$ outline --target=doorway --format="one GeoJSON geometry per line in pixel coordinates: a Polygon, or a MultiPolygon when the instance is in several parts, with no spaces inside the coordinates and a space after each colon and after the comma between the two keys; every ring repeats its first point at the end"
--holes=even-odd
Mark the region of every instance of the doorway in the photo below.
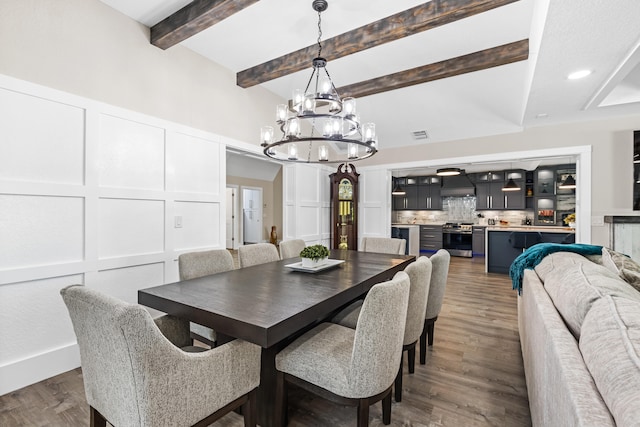
{"type": "Polygon", "coordinates": [[[263,210],[262,197],[263,195],[262,188],[252,187],[242,187],[242,240],[243,244],[259,243],[263,241],[263,210]]]}

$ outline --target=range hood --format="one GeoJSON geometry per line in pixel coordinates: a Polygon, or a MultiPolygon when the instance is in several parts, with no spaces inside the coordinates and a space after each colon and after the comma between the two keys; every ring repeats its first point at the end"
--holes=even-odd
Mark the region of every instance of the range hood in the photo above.
{"type": "Polygon", "coordinates": [[[475,195],[475,186],[465,173],[457,176],[450,176],[442,177],[441,197],[458,197],[471,196],[475,195]]]}

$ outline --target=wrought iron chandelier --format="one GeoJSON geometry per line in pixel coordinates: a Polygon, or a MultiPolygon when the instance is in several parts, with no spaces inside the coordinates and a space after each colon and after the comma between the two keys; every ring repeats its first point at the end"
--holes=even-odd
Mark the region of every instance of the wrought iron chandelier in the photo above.
{"type": "Polygon", "coordinates": [[[356,111],[356,100],[351,97],[341,98],[326,68],[326,59],[322,57],[321,31],[321,13],[328,8],[327,0],[313,0],[312,7],[318,14],[318,56],[312,60],[313,71],[304,91],[296,88],[288,105],[282,104],[276,106],[276,122],[282,133],[280,139],[276,140],[274,127],[264,125],[261,129],[261,145],[266,156],[279,160],[306,163],[340,163],[361,160],[373,156],[377,151],[377,141],[374,123],[360,123],[360,119],[356,111]]]}

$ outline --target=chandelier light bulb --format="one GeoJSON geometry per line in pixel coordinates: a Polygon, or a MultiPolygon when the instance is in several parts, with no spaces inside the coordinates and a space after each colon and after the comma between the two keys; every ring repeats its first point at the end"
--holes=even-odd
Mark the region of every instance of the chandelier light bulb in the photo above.
{"type": "Polygon", "coordinates": [[[346,115],[349,116],[354,115],[356,112],[356,103],[355,98],[349,97],[343,99],[343,108],[346,115]]]}
{"type": "Polygon", "coordinates": [[[283,123],[287,118],[288,114],[288,110],[286,105],[284,104],[279,104],[277,105],[276,114],[276,119],[278,123],[283,123]]]}
{"type": "Polygon", "coordinates": [[[358,158],[358,148],[357,144],[356,144],[350,143],[352,144],[348,144],[348,159],[353,160],[358,158]]]}
{"type": "Polygon", "coordinates": [[[302,105],[302,103],[304,99],[304,92],[300,89],[294,89],[293,91],[292,98],[293,106],[294,110],[298,113],[300,113],[302,105]]]}
{"type": "Polygon", "coordinates": [[[375,124],[373,123],[365,123],[362,128],[363,128],[363,133],[362,137],[364,142],[370,142],[374,140],[375,138],[375,124]]]}
{"type": "Polygon", "coordinates": [[[288,145],[288,159],[291,160],[297,160],[298,158],[298,153],[297,146],[294,144],[292,143],[288,145]]]}
{"type": "Polygon", "coordinates": [[[332,87],[332,83],[328,80],[323,80],[320,85],[320,94],[323,95],[329,95],[331,92],[332,87]]]}
{"type": "Polygon", "coordinates": [[[328,161],[328,150],[326,146],[323,145],[319,147],[318,152],[318,157],[319,161],[328,161]]]}
{"type": "Polygon", "coordinates": [[[304,101],[302,112],[304,114],[314,114],[316,105],[315,97],[313,94],[309,94],[305,96],[304,101]]]}
{"type": "Polygon", "coordinates": [[[273,129],[271,126],[263,126],[261,129],[261,144],[264,146],[271,144],[273,142],[273,138],[274,134],[273,129]]]}

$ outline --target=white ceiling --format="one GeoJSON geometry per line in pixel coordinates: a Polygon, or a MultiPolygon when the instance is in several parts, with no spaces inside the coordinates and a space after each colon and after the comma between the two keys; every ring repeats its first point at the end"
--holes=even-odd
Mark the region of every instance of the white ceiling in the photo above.
{"type": "MultiPolygon", "coordinates": [[[[516,132],[529,127],[640,113],[640,0],[618,0],[611,2],[600,0],[521,0],[509,5],[329,62],[327,67],[337,87],[529,38],[530,51],[528,60],[365,97],[358,100],[358,110],[363,120],[376,122],[380,149],[516,132]],[[570,72],[586,68],[594,72],[584,79],[572,81],[566,78],[570,72]],[[413,140],[412,132],[427,130],[428,140],[413,140]]],[[[233,71],[238,72],[314,43],[317,37],[317,14],[311,9],[311,0],[262,0],[180,44],[233,71]]],[[[369,0],[329,1],[329,9],[322,14],[323,40],[422,3],[414,0],[375,1],[369,0]]],[[[101,0],[105,3],[147,26],[151,26],[187,4],[189,0],[101,0]]],[[[293,88],[304,88],[311,73],[311,64],[309,69],[267,82],[261,85],[288,100],[293,88]]]]}

